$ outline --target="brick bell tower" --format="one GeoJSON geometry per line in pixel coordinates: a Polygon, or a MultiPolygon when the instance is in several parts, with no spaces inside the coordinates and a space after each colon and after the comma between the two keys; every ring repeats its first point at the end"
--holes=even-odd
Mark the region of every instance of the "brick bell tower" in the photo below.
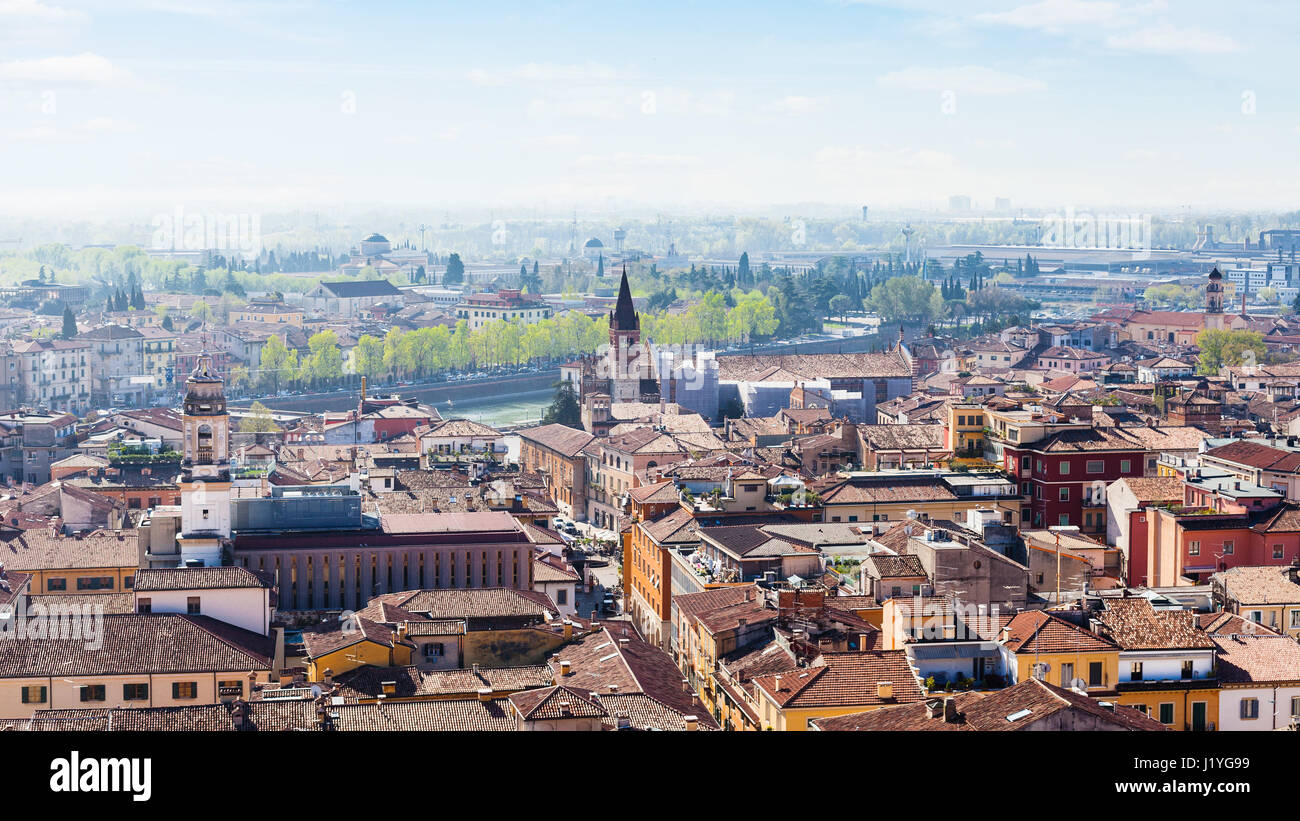
{"type": "Polygon", "coordinates": [[[626,272],[624,265],[616,306],[610,315],[610,350],[609,355],[610,395],[613,402],[634,402],[640,400],[640,386],[642,371],[639,314],[635,312],[626,272]]]}
{"type": "Polygon", "coordinates": [[[1222,330],[1225,326],[1223,311],[1224,303],[1224,290],[1222,273],[1216,267],[1210,272],[1205,290],[1205,315],[1204,328],[1208,330],[1222,330]]]}
{"type": "Polygon", "coordinates": [[[182,514],[180,543],[182,562],[188,564],[198,562],[205,566],[220,566],[222,542],[230,536],[230,500],[231,486],[229,457],[230,428],[222,378],[214,372],[211,357],[205,352],[199,356],[194,370],[187,379],[182,414],[184,447],[181,468],[182,514]]]}

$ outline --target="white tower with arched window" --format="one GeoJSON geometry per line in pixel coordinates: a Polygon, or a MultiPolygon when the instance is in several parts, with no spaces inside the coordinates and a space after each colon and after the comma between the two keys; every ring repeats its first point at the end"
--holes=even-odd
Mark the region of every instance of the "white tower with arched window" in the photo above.
{"type": "Polygon", "coordinates": [[[204,352],[198,359],[195,369],[187,379],[182,413],[184,446],[181,483],[182,498],[181,557],[185,564],[200,562],[205,566],[220,566],[222,541],[230,536],[230,502],[231,488],[229,454],[230,429],[221,376],[214,372],[211,357],[204,352]]]}

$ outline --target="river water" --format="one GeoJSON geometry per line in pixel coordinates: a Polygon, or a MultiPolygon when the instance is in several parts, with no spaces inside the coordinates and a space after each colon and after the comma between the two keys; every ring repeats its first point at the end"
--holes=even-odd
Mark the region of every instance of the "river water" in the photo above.
{"type": "Polygon", "coordinates": [[[537,424],[554,397],[554,391],[548,390],[524,392],[501,397],[456,401],[449,405],[446,401],[433,403],[444,419],[464,418],[494,427],[499,427],[537,424]]]}

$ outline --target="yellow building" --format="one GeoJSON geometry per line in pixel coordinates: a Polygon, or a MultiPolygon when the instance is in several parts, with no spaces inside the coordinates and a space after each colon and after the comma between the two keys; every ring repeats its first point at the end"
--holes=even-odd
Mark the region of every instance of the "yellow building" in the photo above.
{"type": "Polygon", "coordinates": [[[812,666],[753,678],[759,718],[764,729],[787,731],[806,731],[813,719],[874,710],[881,707],[922,701],[924,696],[902,650],[870,650],[865,651],[822,654],[812,666]]]}
{"type": "Polygon", "coordinates": [[[130,592],[139,563],[138,535],[136,531],[100,530],[67,537],[42,527],[5,535],[7,539],[0,540],[0,560],[6,569],[31,574],[30,591],[34,594],[72,594],[130,592]]]}
{"type": "Polygon", "coordinates": [[[1027,611],[1019,614],[1003,627],[999,637],[1012,683],[1038,678],[1066,689],[1072,689],[1076,680],[1082,680],[1090,696],[1115,693],[1118,680],[1119,648],[1111,642],[1087,629],[1043,611],[1027,611]]]}
{"type": "Polygon", "coordinates": [[[365,665],[380,667],[411,666],[416,645],[407,638],[405,623],[392,629],[363,618],[354,618],[334,629],[317,632],[303,632],[307,661],[307,680],[319,682],[365,665]]]}
{"type": "Polygon", "coordinates": [[[1097,634],[1119,646],[1117,687],[1119,703],[1136,708],[1173,730],[1210,730],[1217,728],[1219,695],[1215,659],[1216,644],[1199,626],[1194,612],[1179,610],[1155,610],[1147,598],[1107,598],[1105,609],[1094,617],[1097,634]]]}
{"type": "Polygon", "coordinates": [[[305,311],[300,307],[288,305],[282,302],[265,302],[255,301],[241,308],[231,310],[228,323],[250,322],[276,324],[290,324],[303,328],[305,311]]]}
{"type": "Polygon", "coordinates": [[[178,614],[101,614],[96,617],[86,604],[78,615],[68,610],[38,623],[30,614],[14,627],[39,640],[0,641],[0,719],[29,718],[37,710],[216,704],[250,696],[252,683],[270,683],[284,660],[279,635],[265,636],[221,623],[209,617],[178,614]],[[152,651],[165,646],[165,652],[152,651]]]}
{"type": "Polygon", "coordinates": [[[954,454],[953,462],[957,464],[968,464],[974,462],[982,462],[986,443],[985,432],[987,421],[983,406],[977,403],[953,403],[948,406],[947,413],[945,447],[954,454]]]}
{"type": "Polygon", "coordinates": [[[138,328],[143,337],[143,359],[144,373],[150,377],[155,390],[166,390],[176,383],[174,368],[175,345],[178,338],[178,333],[159,327],[138,328]]]}
{"type": "Polygon", "coordinates": [[[852,523],[895,522],[908,518],[909,512],[920,518],[966,521],[968,512],[975,509],[994,509],[1003,523],[1019,526],[1022,498],[1016,484],[1000,474],[957,473],[944,471],[907,470],[841,473],[839,478],[815,488],[821,505],[823,521],[852,523]]]}

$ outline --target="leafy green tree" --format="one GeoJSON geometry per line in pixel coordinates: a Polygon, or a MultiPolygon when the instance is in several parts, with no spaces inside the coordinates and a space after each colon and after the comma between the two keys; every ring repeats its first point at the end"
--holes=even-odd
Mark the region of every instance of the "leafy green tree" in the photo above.
{"type": "Polygon", "coordinates": [[[342,375],[343,359],[336,332],[330,328],[311,335],[308,341],[310,353],[304,367],[307,376],[315,380],[330,381],[339,379],[342,375]]]}
{"type": "Polygon", "coordinates": [[[1262,334],[1256,331],[1207,329],[1197,336],[1197,345],[1200,350],[1198,358],[1198,371],[1203,375],[1218,375],[1222,367],[1252,366],[1263,362],[1266,350],[1262,334]]]}
{"type": "Polygon", "coordinates": [[[465,267],[458,253],[453,252],[449,256],[443,282],[444,285],[461,285],[464,281],[464,275],[465,267]]]}
{"type": "Polygon", "coordinates": [[[926,322],[942,314],[943,300],[937,289],[932,284],[915,276],[891,277],[873,289],[868,300],[869,308],[879,314],[884,322],[891,323],[902,321],[926,322]]]}
{"type": "Polygon", "coordinates": [[[62,317],[62,337],[65,339],[71,339],[77,335],[78,329],[75,319],[70,307],[65,305],[62,317]]]}
{"type": "Polygon", "coordinates": [[[261,384],[273,393],[279,391],[282,384],[295,380],[297,376],[297,352],[289,350],[279,336],[271,335],[263,346],[259,366],[261,384]]]}
{"type": "Polygon", "coordinates": [[[558,383],[553,401],[544,413],[542,421],[545,424],[559,424],[578,429],[582,429],[581,418],[581,408],[575,391],[571,383],[566,380],[558,383]]]}
{"type": "Polygon", "coordinates": [[[356,373],[372,379],[383,373],[385,369],[384,359],[385,347],[384,341],[369,334],[365,334],[359,338],[353,353],[353,365],[356,373]]]}
{"type": "Polygon", "coordinates": [[[245,433],[276,432],[280,428],[275,422],[269,409],[259,401],[254,401],[249,409],[249,414],[241,419],[238,430],[245,433]]]}
{"type": "Polygon", "coordinates": [[[842,294],[838,294],[829,300],[829,305],[831,316],[838,316],[842,321],[846,319],[846,315],[852,306],[852,299],[846,295],[842,294]]]}

